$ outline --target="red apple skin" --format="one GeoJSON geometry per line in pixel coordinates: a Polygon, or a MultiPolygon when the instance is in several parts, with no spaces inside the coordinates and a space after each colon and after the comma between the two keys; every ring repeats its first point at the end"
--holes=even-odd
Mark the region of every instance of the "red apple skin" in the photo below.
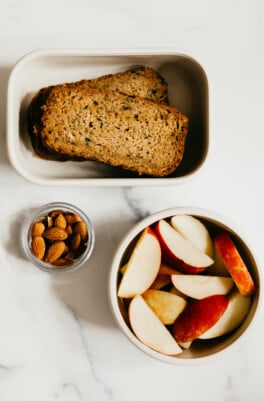
{"type": "Polygon", "coordinates": [[[220,318],[224,313],[228,305],[228,298],[224,295],[220,295],[216,294],[196,301],[191,302],[179,316],[176,320],[173,326],[173,334],[177,342],[182,343],[189,342],[195,340],[215,324],[220,318]]]}
{"type": "Polygon", "coordinates": [[[158,239],[156,234],[151,227],[150,228],[149,226],[145,228],[145,232],[151,235],[152,235],[157,239],[158,239]]]}
{"type": "Polygon", "coordinates": [[[241,295],[247,296],[252,295],[255,291],[255,287],[254,282],[245,264],[234,243],[227,232],[222,232],[214,239],[215,245],[229,273],[233,279],[241,295]]]}
{"type": "Polygon", "coordinates": [[[166,261],[168,263],[173,267],[183,273],[193,274],[197,274],[201,273],[207,269],[207,267],[195,267],[190,265],[186,263],[182,260],[176,257],[171,251],[163,239],[159,229],[159,222],[158,222],[154,224],[153,229],[160,243],[164,258],[166,261]]]}

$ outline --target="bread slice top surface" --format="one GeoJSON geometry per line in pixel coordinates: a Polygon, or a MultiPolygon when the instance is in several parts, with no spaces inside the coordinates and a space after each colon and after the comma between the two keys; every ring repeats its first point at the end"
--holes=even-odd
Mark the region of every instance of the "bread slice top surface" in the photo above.
{"type": "Polygon", "coordinates": [[[77,86],[81,84],[85,87],[95,88],[101,90],[108,90],[120,92],[132,96],[138,96],[164,104],[168,104],[168,88],[167,83],[163,77],[155,70],[149,67],[142,66],[119,73],[105,75],[100,77],[88,80],[84,80],[77,82],[77,86]]]}
{"type": "MultiPolygon", "coordinates": [[[[167,83],[161,75],[157,71],[150,67],[144,66],[138,66],[125,71],[106,75],[100,77],[87,80],[88,79],[73,82],[65,83],[70,89],[76,87],[80,89],[85,88],[93,88],[103,90],[110,90],[119,92],[133,96],[138,96],[152,100],[159,103],[168,104],[168,90],[167,83]]],[[[57,160],[62,161],[66,159],[66,156],[55,152],[48,151],[46,147],[45,148],[33,127],[37,125],[42,113],[41,107],[45,104],[50,92],[56,85],[50,85],[39,90],[34,96],[29,106],[28,115],[28,120],[29,132],[33,148],[36,154],[42,158],[50,160],[57,160]]]]}
{"type": "Polygon", "coordinates": [[[132,97],[120,93],[95,89],[76,85],[70,86],[66,84],[61,84],[50,89],[44,103],[41,107],[42,111],[38,123],[33,124],[33,134],[40,137],[42,146],[50,152],[60,155],[66,159],[95,160],[115,166],[119,166],[143,174],[158,176],[163,176],[172,173],[179,165],[183,156],[185,140],[187,134],[188,118],[175,108],[159,104],[155,102],[138,97],[132,97]]]}

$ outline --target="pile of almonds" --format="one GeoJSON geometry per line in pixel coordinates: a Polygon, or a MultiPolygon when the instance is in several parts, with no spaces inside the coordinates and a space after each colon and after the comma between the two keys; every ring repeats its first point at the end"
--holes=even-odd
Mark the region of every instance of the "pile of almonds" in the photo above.
{"type": "Polygon", "coordinates": [[[68,267],[84,252],[87,246],[88,234],[88,230],[86,225],[78,214],[67,211],[57,210],[53,210],[47,215],[34,222],[31,228],[31,250],[35,257],[58,268],[68,267]]]}

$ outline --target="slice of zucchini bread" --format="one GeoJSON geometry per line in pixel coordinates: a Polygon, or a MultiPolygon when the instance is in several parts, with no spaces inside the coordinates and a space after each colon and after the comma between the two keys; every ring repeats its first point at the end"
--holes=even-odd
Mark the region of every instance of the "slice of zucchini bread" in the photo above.
{"type": "Polygon", "coordinates": [[[183,155],[188,126],[188,118],[175,108],[136,96],[130,96],[117,92],[96,89],[77,84],[71,85],[63,84],[51,87],[34,98],[30,108],[30,129],[33,145],[37,144],[43,154],[47,152],[57,156],[58,160],[94,160],[133,171],[143,174],[155,176],[164,176],[173,172],[180,165],[183,155]]]}
{"type": "Polygon", "coordinates": [[[155,70],[149,67],[142,66],[123,72],[113,74],[109,74],[101,77],[89,80],[84,80],[77,82],[77,86],[82,85],[84,86],[101,90],[109,90],[116,91],[133,96],[138,96],[164,104],[168,104],[168,91],[167,84],[163,77],[155,70]]]}
{"type": "MultiPolygon", "coordinates": [[[[83,80],[75,82],[65,83],[69,88],[76,87],[80,89],[83,88],[96,88],[100,90],[108,90],[120,92],[132,96],[138,96],[164,104],[168,104],[168,89],[167,84],[163,77],[156,71],[152,68],[144,66],[140,66],[127,71],[111,74],[88,80],[83,80]]],[[[42,158],[54,160],[65,160],[63,156],[49,152],[43,146],[37,135],[32,135],[32,126],[41,111],[40,108],[45,102],[49,95],[49,93],[53,86],[49,86],[43,88],[37,92],[30,103],[28,117],[29,129],[32,145],[36,153],[42,158]]]]}

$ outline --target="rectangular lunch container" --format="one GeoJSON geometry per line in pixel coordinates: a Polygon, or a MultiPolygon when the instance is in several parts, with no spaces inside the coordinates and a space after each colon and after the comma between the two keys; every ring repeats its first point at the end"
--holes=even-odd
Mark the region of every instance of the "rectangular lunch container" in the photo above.
{"type": "Polygon", "coordinates": [[[17,172],[27,180],[36,184],[45,185],[114,186],[141,186],[174,185],[182,183],[196,174],[204,164],[208,153],[209,139],[208,83],[205,71],[198,62],[189,56],[169,50],[45,50],[36,51],[26,55],[16,63],[11,72],[8,85],[7,110],[7,147],[10,161],[17,172]],[[168,84],[169,100],[170,104],[185,113],[189,119],[189,127],[183,160],[180,166],[170,176],[159,178],[140,176],[120,168],[112,167],[93,161],[73,161],[61,162],[40,159],[34,152],[28,135],[27,118],[27,110],[32,97],[40,88],[50,85],[93,78],[107,74],[125,71],[139,65],[149,66],[155,69],[164,77],[168,84]]]}

